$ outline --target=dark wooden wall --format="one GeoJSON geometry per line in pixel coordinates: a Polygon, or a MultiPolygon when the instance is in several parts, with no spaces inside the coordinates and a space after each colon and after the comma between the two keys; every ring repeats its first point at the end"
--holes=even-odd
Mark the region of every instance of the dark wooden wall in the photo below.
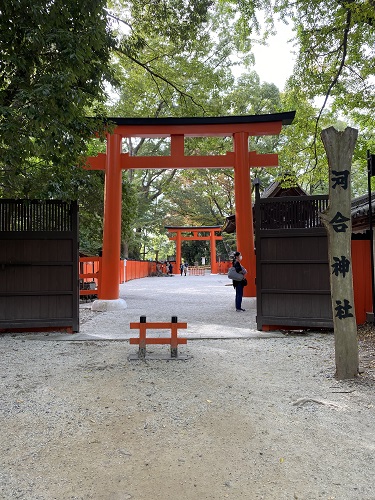
{"type": "Polygon", "coordinates": [[[257,290],[257,326],[260,331],[267,325],[274,325],[282,327],[299,327],[303,328],[314,327],[333,328],[330,290],[327,235],[324,227],[320,224],[319,214],[327,205],[329,199],[325,196],[261,199],[257,196],[255,210],[256,230],[255,234],[256,246],[257,276],[256,280],[257,290]]]}
{"type": "Polygon", "coordinates": [[[79,329],[78,240],[78,210],[76,202],[66,203],[60,201],[0,200],[0,330],[23,329],[43,327],[69,328],[76,333],[79,329]]]}

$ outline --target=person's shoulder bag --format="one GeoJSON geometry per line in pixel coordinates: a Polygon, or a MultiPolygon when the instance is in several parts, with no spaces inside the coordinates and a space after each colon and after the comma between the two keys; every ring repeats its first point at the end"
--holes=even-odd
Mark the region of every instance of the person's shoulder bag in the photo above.
{"type": "Polygon", "coordinates": [[[241,281],[244,279],[244,275],[242,273],[238,273],[233,265],[228,271],[228,278],[235,281],[241,281]]]}

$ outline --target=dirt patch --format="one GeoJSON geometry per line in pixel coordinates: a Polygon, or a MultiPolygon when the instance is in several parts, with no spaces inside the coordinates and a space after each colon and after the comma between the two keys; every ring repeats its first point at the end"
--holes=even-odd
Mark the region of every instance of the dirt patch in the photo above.
{"type": "Polygon", "coordinates": [[[126,342],[68,342],[34,341],[6,338],[0,340],[2,352],[1,405],[1,497],[27,499],[136,499],[140,500],[177,499],[318,499],[373,499],[374,461],[374,378],[366,373],[354,381],[339,382],[334,379],[333,335],[311,335],[299,338],[191,341],[183,350],[193,358],[185,362],[129,362],[126,357],[135,349],[126,342]]]}
{"type": "MultiPolygon", "coordinates": [[[[6,499],[45,500],[65,499],[78,500],[217,500],[221,499],[308,500],[374,500],[375,450],[374,334],[364,327],[359,330],[360,359],[364,373],[352,381],[335,381],[334,340],[332,332],[306,332],[300,335],[256,336],[254,301],[244,299],[245,314],[232,314],[235,296],[224,280],[213,277],[204,282],[182,278],[160,279],[165,289],[157,289],[157,281],[143,280],[127,285],[124,294],[129,308],[124,312],[105,314],[81,311],[82,331],[92,335],[120,335],[143,313],[153,320],[162,320],[175,314],[197,335],[203,332],[206,338],[191,340],[178,350],[191,358],[187,361],[129,361],[127,357],[137,349],[126,340],[76,340],[78,336],[64,336],[64,341],[41,335],[37,341],[29,336],[0,336],[0,420],[2,437],[0,441],[0,497],[6,499]],[[234,332],[248,337],[232,338],[234,332]],[[222,339],[208,338],[212,334],[222,339]]],[[[164,352],[167,346],[150,347],[156,354],[164,352]]]]}

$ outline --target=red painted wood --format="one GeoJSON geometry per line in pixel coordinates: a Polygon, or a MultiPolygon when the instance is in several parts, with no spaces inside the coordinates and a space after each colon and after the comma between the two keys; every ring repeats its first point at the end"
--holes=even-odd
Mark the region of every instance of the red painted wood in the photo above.
{"type": "MultiPolygon", "coordinates": [[[[140,119],[134,121],[118,118],[113,120],[117,125],[111,134],[107,134],[107,155],[100,154],[96,157],[87,158],[86,169],[106,169],[103,244],[102,278],[98,298],[110,300],[119,298],[118,275],[118,265],[120,254],[121,216],[121,169],[145,168],[231,168],[235,167],[235,181],[238,247],[244,256],[244,261],[250,272],[249,286],[245,288],[245,296],[255,296],[255,263],[251,201],[249,166],[278,166],[277,154],[259,155],[255,152],[248,152],[247,136],[279,135],[283,124],[290,124],[294,117],[294,112],[271,115],[259,118],[255,117],[223,117],[206,120],[198,119],[193,124],[189,119],[177,120],[170,118],[154,122],[140,119]],[[123,137],[171,137],[171,155],[166,157],[134,157],[121,153],[121,143],[123,137]],[[198,137],[196,136],[208,137],[213,136],[234,137],[234,152],[229,152],[225,155],[213,156],[184,156],[184,137],[198,137]]],[[[216,272],[216,256],[212,262],[213,272],[216,272]]],[[[128,270],[126,279],[127,281],[133,270],[128,270]]],[[[178,272],[179,260],[177,259],[175,272],[178,272]]],[[[211,240],[211,255],[215,252],[211,240]]],[[[141,277],[141,270],[139,274],[135,273],[134,277],[141,277]]],[[[181,256],[179,246],[176,253],[181,256]]]]}
{"type": "Polygon", "coordinates": [[[181,249],[182,241],[197,240],[202,241],[210,241],[210,250],[211,272],[213,274],[218,274],[218,266],[216,260],[216,241],[222,240],[222,236],[214,233],[221,231],[221,227],[217,226],[211,227],[203,226],[201,227],[168,227],[166,228],[169,233],[175,233],[175,235],[168,238],[172,241],[176,241],[176,268],[173,274],[180,274],[180,270],[179,268],[181,261],[181,249]],[[193,236],[186,236],[182,234],[187,232],[193,232],[193,236]],[[199,236],[198,232],[210,233],[206,236],[199,236]]]}
{"type": "Polygon", "coordinates": [[[139,329],[139,338],[130,338],[129,340],[130,344],[139,344],[140,349],[144,349],[147,344],[170,344],[171,349],[176,349],[179,344],[187,344],[187,338],[178,338],[178,329],[187,329],[187,323],[157,322],[150,322],[146,323],[136,322],[130,322],[130,329],[139,329]],[[159,330],[161,329],[171,331],[171,335],[169,338],[161,337],[163,338],[147,337],[146,334],[146,330],[159,330]]]}
{"type": "MultiPolygon", "coordinates": [[[[158,344],[163,345],[167,344],[171,344],[171,338],[146,338],[146,345],[149,344],[154,344],[152,345],[158,344]]],[[[140,346],[141,347],[139,338],[130,338],[129,341],[130,344],[139,344],[140,346]]],[[[177,341],[178,344],[187,344],[187,339],[185,338],[178,338],[177,341]]],[[[173,348],[172,344],[171,347],[173,348]]]]}
{"type": "Polygon", "coordinates": [[[121,230],[122,190],[122,172],[120,164],[120,160],[122,140],[121,136],[117,134],[107,134],[107,149],[105,181],[104,217],[103,232],[102,263],[102,274],[101,287],[98,299],[109,300],[119,299],[119,270],[120,252],[121,230]]]}
{"type": "Polygon", "coordinates": [[[249,285],[244,288],[244,296],[249,297],[256,297],[255,277],[256,271],[254,247],[254,239],[252,213],[250,173],[248,159],[248,134],[244,132],[234,133],[235,161],[234,177],[236,208],[236,227],[237,249],[243,255],[243,265],[248,271],[247,280],[249,285]]]}
{"type": "Polygon", "coordinates": [[[353,277],[354,299],[357,324],[362,324],[366,322],[366,312],[372,312],[372,294],[371,271],[371,249],[369,240],[352,240],[352,269],[353,277]]]}
{"type": "Polygon", "coordinates": [[[131,322],[130,325],[130,329],[139,329],[141,324],[142,325],[147,325],[147,329],[171,329],[171,325],[177,325],[177,328],[187,329],[187,323],[185,322],[172,323],[170,322],[149,322],[145,323],[135,322],[131,322]]]}

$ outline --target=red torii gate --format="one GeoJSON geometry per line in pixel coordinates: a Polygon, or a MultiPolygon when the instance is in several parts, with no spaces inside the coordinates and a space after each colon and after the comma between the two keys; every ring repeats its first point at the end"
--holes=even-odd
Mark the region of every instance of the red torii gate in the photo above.
{"type": "Polygon", "coordinates": [[[190,241],[195,240],[206,241],[210,241],[210,248],[211,270],[211,274],[217,274],[216,249],[216,241],[222,240],[222,236],[215,233],[221,232],[221,226],[202,226],[198,227],[192,226],[165,226],[168,232],[177,234],[168,238],[171,240],[176,241],[176,267],[175,274],[179,274],[179,266],[181,262],[181,247],[182,241],[190,241]],[[193,236],[185,236],[181,233],[187,233],[185,232],[193,233],[193,236]],[[198,235],[199,232],[208,233],[208,236],[198,235]]]}
{"type": "Polygon", "coordinates": [[[255,296],[255,259],[253,235],[250,172],[250,167],[267,167],[278,166],[278,154],[258,154],[254,151],[248,152],[248,136],[278,135],[283,125],[291,124],[295,115],[295,111],[281,113],[241,116],[165,118],[109,118],[108,123],[114,124],[113,132],[107,134],[107,152],[87,159],[87,169],[98,170],[105,170],[105,188],[102,256],[102,278],[100,300],[119,300],[118,269],[120,258],[122,182],[122,169],[210,168],[234,168],[234,180],[237,247],[243,255],[243,261],[249,272],[249,285],[245,289],[245,296],[255,296]],[[224,155],[184,156],[184,137],[218,136],[233,138],[234,151],[224,155]],[[127,153],[122,153],[122,141],[124,137],[152,138],[171,137],[170,156],[131,156],[127,153]]]}

